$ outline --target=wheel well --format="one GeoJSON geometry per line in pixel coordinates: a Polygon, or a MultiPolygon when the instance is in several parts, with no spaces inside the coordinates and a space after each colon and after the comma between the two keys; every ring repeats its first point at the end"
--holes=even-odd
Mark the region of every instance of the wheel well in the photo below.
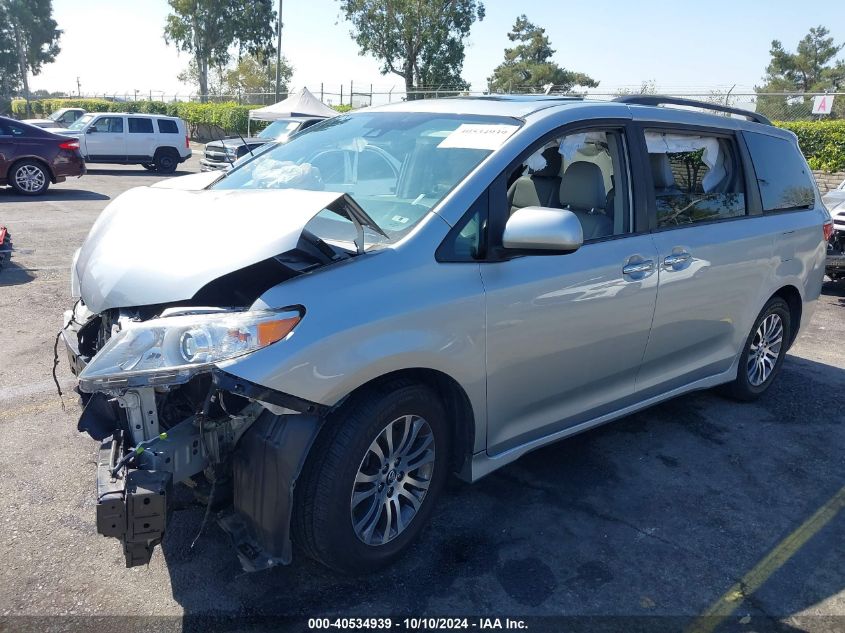
{"type": "Polygon", "coordinates": [[[427,386],[440,396],[448,419],[454,422],[451,446],[451,459],[452,467],[455,472],[460,472],[466,460],[472,455],[475,439],[475,419],[471,404],[466,393],[459,383],[445,373],[436,370],[424,368],[409,368],[382,375],[358,387],[340,402],[336,407],[363,392],[399,380],[410,381],[427,386]]]}
{"type": "Polygon", "coordinates": [[[44,167],[52,183],[55,184],[55,177],[52,169],[48,163],[41,158],[36,156],[27,156],[18,158],[12,163],[7,172],[9,175],[15,167],[20,163],[24,161],[30,161],[38,163],[44,167]]]}
{"type": "Polygon", "coordinates": [[[165,146],[163,147],[159,147],[155,150],[154,154],[154,158],[162,153],[168,153],[173,154],[179,157],[179,153],[177,149],[169,146],[165,146]]]}
{"type": "Polygon", "coordinates": [[[790,313],[791,328],[789,346],[791,346],[795,339],[799,330],[802,312],[802,301],[801,296],[798,290],[795,286],[789,285],[779,289],[773,296],[778,296],[784,299],[789,307],[790,313]]]}

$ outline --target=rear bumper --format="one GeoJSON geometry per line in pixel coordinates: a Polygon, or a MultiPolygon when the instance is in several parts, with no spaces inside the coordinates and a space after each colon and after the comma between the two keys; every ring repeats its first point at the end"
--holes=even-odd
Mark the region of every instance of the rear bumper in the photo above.
{"type": "Polygon", "coordinates": [[[65,151],[65,155],[58,158],[52,164],[53,179],[55,183],[63,182],[70,177],[80,177],[86,174],[87,170],[87,166],[81,154],[69,155],[65,151]]]}

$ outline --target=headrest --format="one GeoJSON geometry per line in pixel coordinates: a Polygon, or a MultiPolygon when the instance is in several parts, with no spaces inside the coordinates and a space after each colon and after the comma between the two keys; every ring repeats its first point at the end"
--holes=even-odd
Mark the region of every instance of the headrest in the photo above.
{"type": "Polygon", "coordinates": [[[562,164],[562,158],[559,152],[559,148],[555,146],[547,148],[543,151],[541,155],[546,161],[546,166],[542,169],[533,171],[531,175],[540,177],[553,178],[559,176],[562,164]]]}
{"type": "Polygon", "coordinates": [[[668,156],[664,153],[650,153],[649,157],[654,185],[655,189],[665,189],[675,187],[675,181],[668,156]]]}
{"type": "Polygon", "coordinates": [[[563,175],[560,187],[560,201],[563,206],[581,210],[604,209],[606,197],[603,174],[597,164],[584,161],[577,161],[570,164],[563,175]]]}
{"type": "Polygon", "coordinates": [[[513,186],[513,196],[511,202],[511,206],[517,208],[522,208],[532,206],[541,206],[536,188],[530,177],[522,176],[516,180],[513,186]]]}

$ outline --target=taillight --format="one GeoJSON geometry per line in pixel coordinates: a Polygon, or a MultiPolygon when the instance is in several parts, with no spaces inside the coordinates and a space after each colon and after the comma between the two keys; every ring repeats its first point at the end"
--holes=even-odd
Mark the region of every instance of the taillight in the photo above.
{"type": "Polygon", "coordinates": [[[186,149],[190,149],[189,140],[189,138],[187,134],[185,137],[185,147],[186,149]]]}
{"type": "Polygon", "coordinates": [[[833,234],[834,229],[834,225],[832,220],[828,220],[830,221],[825,222],[823,226],[823,235],[825,241],[829,241],[833,234]]]}
{"type": "Polygon", "coordinates": [[[59,149],[70,150],[77,150],[81,147],[78,140],[69,140],[59,144],[59,149]]]}

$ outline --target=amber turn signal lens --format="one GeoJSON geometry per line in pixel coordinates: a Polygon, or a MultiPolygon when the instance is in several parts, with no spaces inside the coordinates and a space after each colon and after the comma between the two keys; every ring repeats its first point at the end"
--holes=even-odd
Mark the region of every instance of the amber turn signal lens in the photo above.
{"type": "Polygon", "coordinates": [[[286,336],[300,322],[300,316],[278,320],[259,323],[257,327],[259,345],[264,346],[277,342],[286,336]]]}

